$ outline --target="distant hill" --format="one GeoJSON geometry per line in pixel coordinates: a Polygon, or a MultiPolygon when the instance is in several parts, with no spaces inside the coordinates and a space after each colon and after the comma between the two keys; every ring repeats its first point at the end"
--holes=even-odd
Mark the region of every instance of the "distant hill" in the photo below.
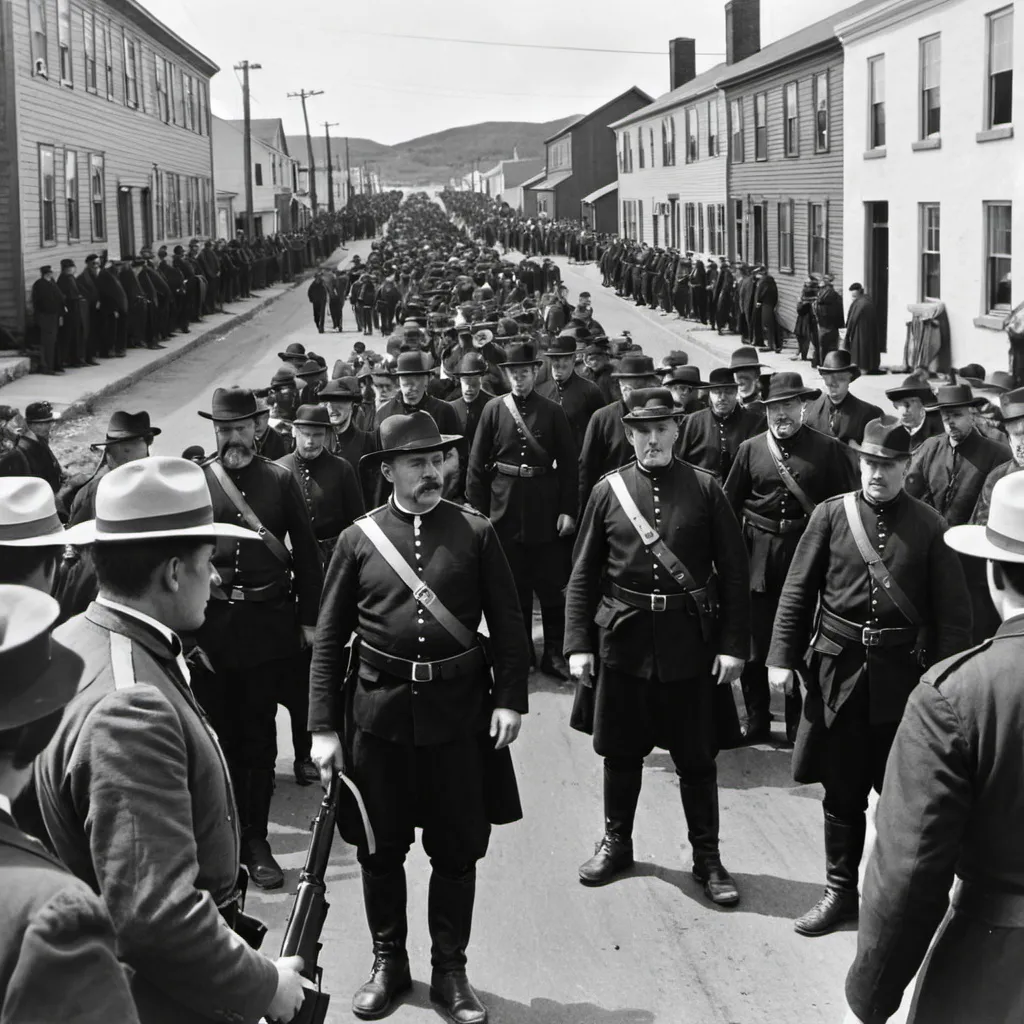
{"type": "MultiPolygon", "coordinates": [[[[520,158],[544,156],[543,141],[580,115],[544,123],[526,122],[489,122],[453,128],[388,146],[366,139],[349,138],[349,160],[352,167],[361,166],[365,162],[378,164],[385,185],[412,185],[445,184],[451,178],[469,174],[475,168],[484,172],[500,160],[510,158],[515,150],[520,158]]],[[[331,152],[335,168],[345,167],[345,140],[331,135],[331,152]]],[[[287,141],[290,154],[304,161],[306,154],[305,136],[288,135],[287,141]]],[[[313,137],[314,158],[319,168],[326,164],[326,138],[313,137]]]]}

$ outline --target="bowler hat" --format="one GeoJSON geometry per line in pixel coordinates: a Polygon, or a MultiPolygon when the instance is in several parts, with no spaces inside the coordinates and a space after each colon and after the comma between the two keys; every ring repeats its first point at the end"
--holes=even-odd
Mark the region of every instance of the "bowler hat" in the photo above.
{"type": "Polygon", "coordinates": [[[294,370],[291,366],[281,366],[275,372],[271,381],[271,388],[289,386],[294,386],[296,382],[296,376],[294,370]]]}
{"type": "Polygon", "coordinates": [[[784,401],[795,398],[802,398],[813,399],[819,397],[821,393],[819,389],[811,388],[805,386],[799,373],[786,371],[773,374],[768,383],[767,392],[761,401],[765,404],[784,401]]]}
{"type": "Polygon", "coordinates": [[[699,368],[692,365],[677,365],[669,370],[662,379],[662,384],[667,386],[673,383],[686,384],[696,388],[702,386],[702,382],[699,368]]]}
{"type": "Polygon", "coordinates": [[[716,367],[710,371],[708,381],[697,386],[702,389],[733,387],[738,388],[738,384],[735,379],[732,369],[728,367],[716,367]]]}
{"type": "Polygon", "coordinates": [[[295,376],[302,379],[314,377],[318,375],[326,369],[315,359],[311,358],[306,360],[300,368],[296,370],[295,376]]]}
{"type": "Polygon", "coordinates": [[[663,387],[635,389],[626,399],[627,413],[621,417],[623,424],[629,424],[679,418],[683,413],[675,405],[671,392],[663,387]]]}
{"type": "Polygon", "coordinates": [[[498,365],[503,367],[536,365],[540,365],[542,361],[538,357],[535,344],[529,341],[513,343],[507,347],[505,360],[498,365]]]}
{"type": "Polygon", "coordinates": [[[462,358],[458,366],[458,369],[451,372],[451,376],[457,378],[473,376],[481,376],[487,372],[488,368],[488,364],[482,355],[478,352],[467,352],[462,358]]]}
{"type": "Polygon", "coordinates": [[[638,352],[627,354],[623,356],[616,371],[612,372],[612,377],[616,379],[644,378],[651,377],[657,378],[659,374],[651,357],[638,352]]]}
{"type": "Polygon", "coordinates": [[[136,414],[132,414],[118,409],[112,414],[107,427],[105,441],[90,444],[91,450],[99,450],[111,444],[127,440],[144,439],[150,440],[161,433],[160,428],[150,426],[150,418],[148,412],[144,411],[136,414]]]}
{"type": "Polygon", "coordinates": [[[885,390],[886,397],[893,401],[909,398],[919,398],[927,406],[934,405],[935,395],[930,386],[916,376],[912,375],[905,378],[900,386],[885,390]]]}
{"type": "Polygon", "coordinates": [[[672,350],[662,360],[659,369],[667,371],[679,366],[686,366],[689,362],[689,357],[687,353],[681,350],[672,350]]]}
{"type": "Polygon", "coordinates": [[[76,266],[74,259],[62,259],[60,262],[61,269],[70,269],[76,266]]]}
{"type": "Polygon", "coordinates": [[[756,349],[752,346],[742,346],[732,352],[730,359],[729,369],[734,371],[744,369],[758,369],[763,365],[757,358],[758,354],[756,349]]]}
{"type": "Polygon", "coordinates": [[[295,342],[287,345],[285,351],[278,353],[279,358],[286,361],[290,361],[298,359],[306,360],[306,349],[302,343],[295,342]]]}
{"type": "Polygon", "coordinates": [[[254,393],[251,389],[234,386],[229,388],[217,388],[213,395],[210,413],[199,409],[198,414],[203,418],[218,422],[233,422],[255,417],[259,411],[258,404],[254,393]]]}
{"type": "Polygon", "coordinates": [[[58,418],[54,415],[51,403],[47,401],[42,401],[27,404],[24,418],[27,423],[34,423],[53,422],[58,418]]]}
{"type": "Polygon", "coordinates": [[[569,332],[564,331],[551,341],[551,342],[543,354],[547,356],[558,356],[575,355],[577,351],[577,342],[573,334],[569,332]]]}
{"type": "Polygon", "coordinates": [[[857,379],[860,375],[860,370],[857,364],[853,362],[849,350],[834,350],[827,353],[818,369],[820,374],[847,372],[851,374],[851,379],[857,379]]]}
{"type": "Polygon", "coordinates": [[[299,407],[296,412],[293,424],[297,426],[323,427],[330,428],[331,424],[327,409],[321,405],[306,404],[299,407]]]}
{"type": "Polygon", "coordinates": [[[1024,473],[1012,473],[996,481],[992,491],[987,525],[964,525],[951,527],[944,535],[945,542],[956,551],[971,556],[1005,562],[1024,563],[1024,473]]]}
{"type": "Polygon", "coordinates": [[[1005,393],[1000,396],[1000,406],[1003,422],[1024,418],[1024,388],[1019,388],[1005,393]]]}
{"type": "Polygon", "coordinates": [[[424,453],[442,450],[462,439],[462,435],[444,435],[439,432],[436,422],[429,414],[423,411],[416,411],[407,415],[393,415],[383,421],[379,429],[381,446],[379,450],[362,456],[360,460],[360,466],[365,462],[379,463],[390,456],[412,453],[424,453]]]}
{"type": "Polygon", "coordinates": [[[864,430],[863,440],[859,443],[855,440],[850,440],[850,446],[862,455],[893,461],[911,457],[910,436],[896,417],[884,415],[867,423],[864,430]]]}
{"type": "Polygon", "coordinates": [[[392,375],[428,375],[434,372],[433,360],[428,353],[421,351],[409,351],[399,353],[394,370],[392,375]]]}
{"type": "Polygon", "coordinates": [[[362,395],[357,378],[350,376],[331,379],[317,395],[318,402],[331,402],[352,401],[358,403],[362,401],[362,395]]]}
{"type": "Polygon", "coordinates": [[[34,477],[11,476],[0,478],[0,547],[22,547],[63,546],[67,543],[65,532],[57,513],[53,492],[48,483],[40,478],[34,477]]]}
{"type": "Polygon", "coordinates": [[[948,409],[962,407],[976,407],[985,403],[985,399],[974,395],[970,385],[965,384],[944,385],[938,389],[935,403],[938,409],[948,409]]]}

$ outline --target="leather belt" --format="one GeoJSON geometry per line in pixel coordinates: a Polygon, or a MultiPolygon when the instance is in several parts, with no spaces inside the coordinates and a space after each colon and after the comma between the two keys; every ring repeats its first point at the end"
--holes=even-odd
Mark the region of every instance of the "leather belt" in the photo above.
{"type": "Polygon", "coordinates": [[[211,595],[214,599],[232,602],[239,602],[262,603],[285,599],[291,595],[291,583],[279,582],[275,582],[258,587],[233,587],[223,586],[219,588],[211,588],[211,595]]]}
{"type": "Polygon", "coordinates": [[[819,627],[826,637],[835,641],[842,639],[858,643],[865,647],[886,647],[903,646],[916,643],[920,632],[917,627],[881,628],[873,628],[849,621],[822,607],[819,627]]]}
{"type": "Polygon", "coordinates": [[[632,607],[653,612],[661,612],[687,610],[692,611],[694,607],[693,599],[688,593],[654,594],[634,591],[623,587],[609,580],[606,584],[608,595],[619,600],[632,607]]]}
{"type": "Polygon", "coordinates": [[[467,675],[482,669],[486,666],[486,659],[482,649],[477,647],[452,657],[435,661],[415,661],[401,658],[384,653],[361,639],[359,649],[360,659],[375,668],[397,678],[414,682],[430,682],[440,679],[452,679],[467,675]]]}
{"type": "Polygon", "coordinates": [[[758,530],[776,535],[784,535],[797,532],[801,532],[807,527],[808,517],[802,517],[795,519],[772,519],[744,509],[743,514],[744,520],[758,530]]]}
{"type": "Polygon", "coordinates": [[[958,879],[954,887],[952,898],[952,905],[955,911],[965,917],[980,921],[993,927],[1012,928],[1024,928],[1024,893],[1014,893],[990,889],[979,883],[958,879]]]}
{"type": "Polygon", "coordinates": [[[501,474],[508,476],[523,478],[531,478],[545,475],[548,471],[548,467],[535,467],[527,465],[515,465],[506,463],[496,462],[493,467],[501,474]]]}

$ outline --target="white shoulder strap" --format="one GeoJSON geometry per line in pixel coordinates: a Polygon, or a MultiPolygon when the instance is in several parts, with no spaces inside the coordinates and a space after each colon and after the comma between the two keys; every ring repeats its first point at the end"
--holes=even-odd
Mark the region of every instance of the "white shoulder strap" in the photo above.
{"type": "Polygon", "coordinates": [[[627,488],[624,480],[619,472],[613,472],[607,478],[609,483],[624,512],[640,536],[643,543],[648,547],[659,539],[659,534],[643,516],[627,488]]]}
{"type": "Polygon", "coordinates": [[[115,689],[121,690],[135,685],[137,681],[135,675],[133,661],[132,642],[130,638],[117,632],[111,631],[109,635],[110,639],[110,657],[115,689]]]}

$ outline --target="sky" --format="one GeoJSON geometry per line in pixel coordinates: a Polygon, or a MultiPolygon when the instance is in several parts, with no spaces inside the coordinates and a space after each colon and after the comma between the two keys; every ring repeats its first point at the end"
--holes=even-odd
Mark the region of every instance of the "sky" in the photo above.
{"type": "MultiPolygon", "coordinates": [[[[242,117],[241,74],[232,67],[245,59],[263,66],[251,72],[252,117],[281,117],[289,135],[304,131],[300,99],[288,99],[288,92],[323,90],[323,95],[306,100],[313,134],[323,134],[323,121],[332,122],[332,137],[363,137],[389,145],[452,127],[487,121],[547,121],[588,112],[634,85],[656,97],[669,89],[668,40],[681,35],[696,38],[698,74],[724,59],[724,2],[689,0],[520,0],[506,5],[475,0],[372,0],[368,3],[333,5],[311,0],[139,0],[152,14],[221,67],[211,86],[211,108],[219,117],[242,117]],[[396,38],[394,34],[550,46],[581,47],[617,52],[585,52],[396,38]]],[[[761,0],[762,46],[850,5],[851,0],[761,0]]]]}

